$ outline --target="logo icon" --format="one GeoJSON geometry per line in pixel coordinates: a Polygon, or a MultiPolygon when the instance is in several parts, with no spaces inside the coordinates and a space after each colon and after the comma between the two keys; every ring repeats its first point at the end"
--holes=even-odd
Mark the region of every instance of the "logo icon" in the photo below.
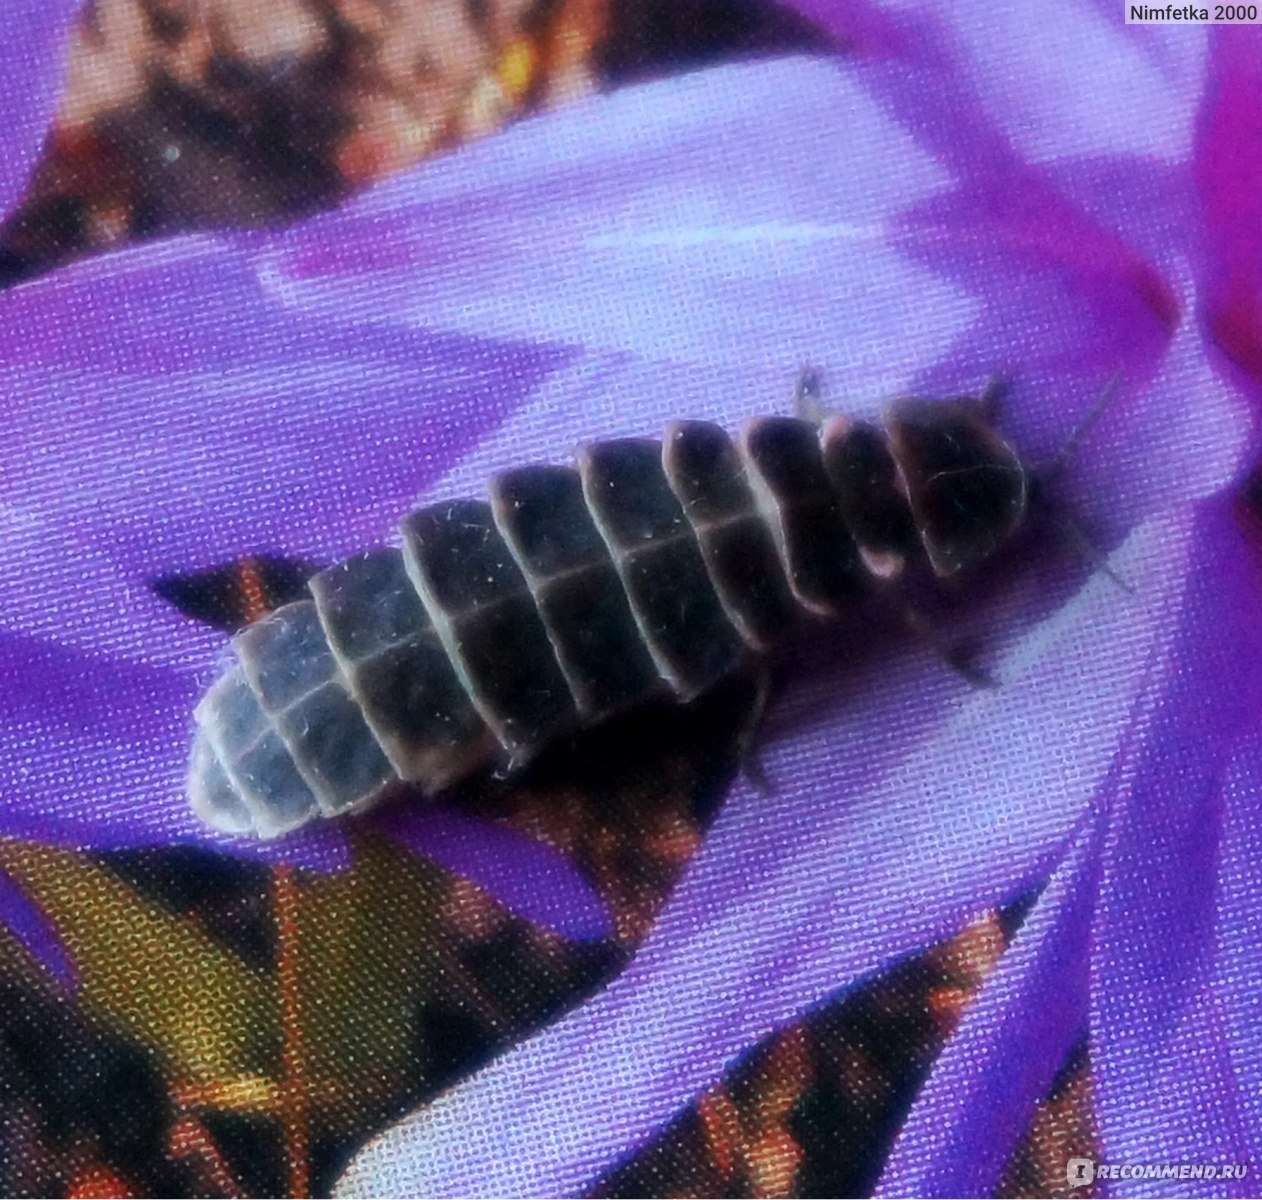
{"type": "Polygon", "coordinates": [[[1072,1187],[1082,1187],[1091,1184],[1095,1177],[1095,1166],[1092,1159],[1076,1157],[1068,1160],[1066,1166],[1066,1176],[1068,1184],[1072,1187]]]}

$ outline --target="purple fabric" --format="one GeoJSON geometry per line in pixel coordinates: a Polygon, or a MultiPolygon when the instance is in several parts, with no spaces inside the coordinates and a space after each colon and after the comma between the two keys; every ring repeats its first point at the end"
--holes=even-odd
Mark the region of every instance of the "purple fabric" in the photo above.
{"type": "MultiPolygon", "coordinates": [[[[773,714],[766,763],[779,791],[769,799],[737,787],[638,957],[605,992],[369,1144],[339,1184],[345,1194],[556,1195],[589,1187],[767,1033],[989,907],[1052,877],[1034,914],[917,1105],[886,1180],[888,1190],[986,1191],[1089,1015],[1102,1095],[1126,1094],[1122,1055],[1162,1055],[1175,1073],[1211,1017],[1200,981],[1141,937],[1134,980],[1116,979],[1115,1018],[1098,1011],[1107,940],[1125,914],[1212,939],[1221,863],[1190,841],[1202,869],[1186,880],[1166,841],[1220,780],[1232,735],[1185,739],[1194,748],[1173,767],[1157,768],[1166,731],[1195,728],[1218,663],[1176,676],[1169,664],[1195,661],[1251,586],[1240,573],[1214,607],[1211,580],[1241,553],[1220,500],[1257,444],[1247,401],[1229,386],[1221,350],[1196,323],[1204,274],[1192,160],[1205,75],[1225,69],[1196,30],[1130,30],[1095,4],[1069,5],[1046,27],[988,5],[835,11],[834,31],[856,47],[855,59],[736,67],[628,92],[540,121],[381,188],[341,213],[283,235],[258,261],[279,301],[350,325],[550,338],[586,349],[450,477],[461,481],[517,452],[555,454],[558,431],[621,433],[692,413],[732,421],[760,408],[784,409],[787,379],[802,359],[824,363],[845,405],[861,409],[901,387],[973,388],[994,369],[1014,376],[1003,424],[1033,460],[1052,453],[1116,372],[1121,391],[1058,483],[1058,497],[1099,531],[1132,595],[1057,558],[1022,568],[984,609],[999,690],[972,693],[922,652],[904,649],[809,677],[773,714]],[[951,1136],[952,1113],[1005,1111],[1004,1133],[972,1168],[963,1160],[985,1136],[980,1116],[951,1136]],[[1160,983],[1158,1028],[1136,1022],[1124,1005],[1146,979],[1160,983]],[[1071,983],[1063,1006],[1041,1015],[1026,1001],[1058,971],[1071,983]],[[1167,892],[1148,893],[1147,862],[1163,863],[1167,892]],[[1166,768],[1195,785],[1174,808],[1166,768]],[[424,236],[425,271],[407,269],[424,236]]],[[[1199,1160],[1243,1154],[1239,1094],[1190,1124],[1215,1056],[1193,1065],[1187,1094],[1168,1099],[1170,1146],[1185,1154],[1200,1129],[1199,1160]]],[[[1221,1019],[1219,1040],[1247,1080],[1258,1073],[1257,1027],[1221,1019]]],[[[1148,1117],[1125,1099],[1105,1126],[1105,1151],[1118,1162],[1148,1117]]],[[[1218,978],[1257,979],[1234,960],[1212,961],[1218,978]]],[[[1237,917],[1232,955],[1256,948],[1237,917]]],[[[1220,1014],[1247,1003],[1238,987],[1220,1014]]]]}

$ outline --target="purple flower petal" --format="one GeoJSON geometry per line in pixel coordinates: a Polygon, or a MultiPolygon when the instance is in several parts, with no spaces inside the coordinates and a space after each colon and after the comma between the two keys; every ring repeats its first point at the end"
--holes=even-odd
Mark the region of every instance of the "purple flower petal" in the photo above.
{"type": "MultiPolygon", "coordinates": [[[[0,421],[8,448],[0,484],[0,524],[7,549],[0,570],[6,604],[0,616],[0,719],[7,732],[0,767],[7,834],[99,848],[194,840],[243,855],[325,869],[350,861],[340,829],[322,826],[269,843],[228,837],[201,827],[183,798],[191,713],[223,650],[223,635],[200,628],[153,594],[152,579],[260,551],[327,560],[382,540],[423,489],[505,418],[569,354],[404,331],[347,330],[306,314],[280,312],[260,293],[254,274],[233,249],[207,239],[186,239],[79,266],[6,294],[0,353],[9,404],[0,421]],[[58,397],[87,388],[90,403],[66,407],[58,397]]],[[[543,846],[525,845],[494,825],[416,816],[439,859],[485,884],[509,907],[573,936],[603,936],[609,919],[576,869],[543,846]]]]}
{"type": "Polygon", "coordinates": [[[0,154],[0,214],[7,212],[20,197],[43,140],[50,128],[63,74],[63,53],[67,35],[81,5],[78,0],[15,0],[5,8],[4,38],[0,46],[0,154]]]}
{"type": "MultiPolygon", "coordinates": [[[[1218,869],[1224,834],[1223,784],[1237,738],[1254,730],[1262,710],[1262,634],[1254,617],[1262,580],[1226,503],[1211,503],[1196,524],[1178,634],[1161,669],[1166,678],[1157,708],[1142,718],[1144,753],[1128,769],[1113,819],[1095,931],[1092,1018],[1097,1113],[1104,1152],[1112,1162],[1248,1162],[1259,1148],[1240,1119],[1241,1082],[1235,1073],[1220,992],[1213,988],[1218,869]]],[[[1118,1192],[1129,1195],[1223,1195],[1222,1182],[1147,1180],[1118,1183],[1118,1192]]],[[[1241,1195],[1257,1185],[1243,1180],[1241,1195]]]]}
{"type": "Polygon", "coordinates": [[[994,1195],[1006,1165],[1034,1112],[1087,1025],[1090,930],[1099,873],[1098,849],[1106,826],[1100,809],[1088,811],[1067,853],[998,966],[941,1053],[888,1158],[874,1195],[943,1197],[994,1195]]]}
{"type": "Polygon", "coordinates": [[[1065,588],[1028,582],[997,609],[1001,627],[1011,631],[1002,694],[962,699],[920,659],[853,665],[842,695],[818,682],[797,696],[816,721],[834,709],[831,729],[803,722],[767,756],[774,777],[792,782],[773,800],[734,794],[636,962],[602,996],[371,1145],[342,1183],[349,1192],[566,1193],[587,1185],[719,1075],[735,1054],[833,991],[954,928],[978,908],[1004,900],[1048,871],[1118,750],[1148,668],[1169,636],[1187,562],[1190,501],[1224,486],[1238,470],[1248,437],[1242,406],[1211,373],[1197,331],[1179,322],[1193,289],[1178,230],[1165,212],[1140,252],[1098,217],[1105,180],[1163,158],[1148,144],[1107,174],[1087,174],[1074,201],[1055,190],[1061,176],[1030,171],[1006,143],[1002,122],[975,121],[927,143],[948,172],[931,173],[902,126],[824,64],[798,62],[686,80],[682,107],[732,135],[694,147],[685,118],[682,160],[709,153],[704,181],[673,160],[665,113],[681,111],[671,91],[643,89],[585,113],[583,126],[536,125],[422,179],[418,175],[371,195],[340,224],[353,255],[324,257],[309,225],[263,263],[268,283],[285,301],[331,314],[334,295],[354,295],[342,319],[384,324],[450,320],[582,341],[597,348],[544,388],[551,409],[526,404],[503,429],[533,448],[547,442],[550,414],[587,430],[580,401],[595,394],[615,433],[637,419],[695,411],[725,419],[766,405],[768,351],[755,335],[684,302],[659,331],[647,297],[680,299],[679,268],[723,269],[711,294],[769,316],[780,353],[812,347],[808,302],[835,333],[846,403],[893,389],[886,361],[933,389],[975,383],[987,370],[1015,363],[1019,383],[1005,422],[1030,455],[1051,454],[1114,370],[1127,368],[1123,394],[1072,464],[1076,505],[1106,521],[1109,545],[1127,540],[1134,601],[1097,579],[1067,604],[1065,588]],[[451,300],[441,279],[413,285],[400,265],[416,248],[405,229],[406,212],[434,223],[436,264],[464,263],[451,300]],[[553,259],[545,296],[533,310],[509,277],[546,246],[553,259]],[[607,318],[592,281],[611,264],[637,320],[607,318]],[[802,140],[803,116],[833,131],[843,179],[802,140]],[[480,243],[440,239],[463,198],[471,197],[480,243]],[[460,307],[480,277],[508,287],[509,304],[460,307]],[[809,262],[793,260],[792,231],[821,235],[809,262]],[[493,202],[513,201],[501,241],[489,218],[493,202]],[[752,385],[720,395],[711,388],[744,374],[752,385]],[[845,263],[834,242],[844,232],[855,242],[845,263]],[[1168,434],[1193,429],[1198,454],[1168,434]],[[783,289],[791,279],[805,300],[800,312],[783,289]],[[373,228],[382,233],[377,258],[367,257],[373,228]],[[817,193],[798,187],[811,165],[817,193]],[[772,160],[738,147],[776,147],[772,160]],[[569,194],[582,209],[559,218],[569,194]],[[1026,188],[1029,204],[1004,197],[1026,188]]]}
{"type": "Polygon", "coordinates": [[[241,254],[214,243],[189,239],[84,264],[6,293],[0,354],[8,403],[3,417],[6,442],[21,435],[31,444],[6,456],[5,500],[57,527],[73,527],[87,547],[104,548],[130,579],[206,565],[252,548],[327,559],[384,536],[406,502],[501,419],[565,356],[556,352],[403,330],[350,330],[309,315],[288,315],[266,300],[241,254]],[[91,395],[81,408],[57,402],[72,387],[91,395]],[[67,479],[66,463],[77,463],[78,475],[67,479]]]}
{"type": "Polygon", "coordinates": [[[793,782],[768,799],[740,788],[730,799],[655,930],[627,971],[599,997],[368,1145],[339,1185],[347,1194],[520,1195],[571,1194],[589,1185],[698,1092],[717,1080],[734,1055],[840,988],[953,931],[977,911],[1012,898],[1048,869],[1108,769],[1161,629],[1161,613],[1178,595],[1188,529],[1163,521],[1138,532],[1118,567],[1137,582],[1137,608],[1119,606],[1115,585],[1097,577],[1072,601],[1008,650],[1000,669],[1003,688],[973,694],[937,669],[903,663],[887,689],[877,687],[829,721],[774,743],[766,759],[773,779],[793,782]],[[912,677],[952,714],[941,722],[907,710],[912,677]]]}
{"type": "MultiPolygon", "coordinates": [[[[1234,849],[1237,889],[1249,843],[1259,833],[1256,794],[1237,793],[1235,837],[1219,848],[1223,763],[1241,729],[1254,727],[1262,710],[1262,675],[1233,664],[1255,661],[1262,644],[1250,616],[1261,582],[1226,504],[1212,501],[1194,528],[1187,591],[1180,603],[1177,651],[1158,660],[1118,772],[1122,787],[1110,819],[1102,892],[1089,944],[1088,935],[1101,868],[1098,835],[1079,864],[1079,884],[1062,944],[1038,945],[1047,974],[1026,979],[1037,995],[1012,995],[1009,964],[1020,937],[947,1047],[896,1146],[879,1190],[884,1194],[987,1194],[994,1190],[1014,1142],[1086,1017],[1073,1000],[1085,987],[1091,947],[1094,1075],[1106,1157],[1113,1162],[1239,1162],[1253,1159],[1257,1126],[1243,1127],[1247,1089],[1258,1078],[1262,1054],[1250,1024],[1221,1010],[1225,998],[1254,1005],[1258,946],[1238,921],[1229,921],[1211,968],[1218,889],[1214,857],[1234,849]]],[[[1174,1180],[1119,1183],[1117,1190],[1129,1195],[1223,1194],[1223,1184],[1174,1180]]],[[[1057,895],[1055,878],[1044,898],[1057,895]]],[[[1253,1185],[1235,1182],[1240,1195],[1253,1185]]]]}
{"type": "MultiPolygon", "coordinates": [[[[674,358],[705,374],[704,389],[670,371],[656,403],[623,402],[608,386],[589,395],[583,432],[644,432],[657,418],[704,413],[723,419],[785,407],[795,369],[805,360],[825,364],[834,396],[859,409],[900,388],[972,388],[998,370],[1017,384],[1004,423],[1028,454],[1051,453],[1067,429],[1066,410],[1084,411],[1110,378],[1122,371],[1129,391],[1151,381],[1191,287],[1177,232],[1138,160],[1120,165],[1094,192],[1112,194],[1128,171],[1142,180],[1127,193],[1131,226],[1161,231],[1150,246],[1162,270],[996,145],[1000,131],[986,127],[960,139],[958,178],[945,173],[849,78],[829,62],[797,60],[767,66],[732,68],[642,88],[534,123],[378,189],[351,207],[293,230],[259,258],[267,285],[286,302],[362,326],[445,324],[491,332],[514,330],[583,343],[596,381],[629,350],[645,363],[674,358]],[[842,129],[835,153],[824,156],[804,130],[842,129]],[[777,147],[766,170],[748,145],[777,147]],[[548,258],[543,275],[521,261],[524,253],[548,258]],[[622,278],[607,255],[634,265],[632,282],[622,278]]],[[[1194,332],[1185,332],[1180,384],[1215,387],[1194,332]]],[[[557,457],[559,423],[539,426],[522,452],[557,457]]],[[[1152,440],[1156,420],[1141,420],[1136,445],[1152,440]]],[[[1165,401],[1147,409],[1168,421],[1165,401]]],[[[1196,398],[1184,395],[1184,412],[1195,414],[1196,398]]]]}
{"type": "Polygon", "coordinates": [[[1215,29],[1208,86],[1201,115],[1195,160],[1195,179],[1203,209],[1206,231],[1205,304],[1209,325],[1222,348],[1257,380],[1262,381],[1262,30],[1255,28],[1215,29]]]}
{"type": "Polygon", "coordinates": [[[1054,168],[1058,160],[1131,156],[1177,162],[1190,152],[1192,123],[1203,80],[1205,35],[1195,28],[1163,29],[1126,26],[1121,9],[1106,9],[1094,0],[1070,0],[1060,8],[1057,22],[1032,24],[1023,9],[968,0],[946,7],[919,0],[887,10],[861,3],[839,5],[817,0],[792,0],[845,43],[853,44],[857,68],[873,76],[873,84],[915,132],[951,161],[968,149],[1015,156],[1023,163],[1054,168]],[[1108,88],[1109,104],[1101,104],[1101,85],[1108,88]]]}
{"type": "MultiPolygon", "coordinates": [[[[1135,729],[1135,703],[1156,670],[1171,701],[1152,695],[1106,861],[1094,1001],[1108,1152],[1185,1149],[1203,1136],[1240,1155],[1253,1135],[1242,1096],[1214,1099],[1210,1076],[1255,1081],[1252,1039],[1223,1022],[1242,1011],[1254,953],[1240,900],[1255,822],[1244,792],[1223,790],[1237,730],[1205,726],[1208,671],[1196,629],[1233,629],[1196,590],[1237,546],[1189,516],[1189,504],[1236,473],[1249,433],[1183,316],[1197,301],[1186,240],[1190,116],[1200,88],[1202,45],[1143,30],[1123,45],[1115,15],[1078,3],[1039,27],[968,1],[946,19],[925,4],[886,14],[848,7],[860,32],[858,65],[803,61],[731,70],[640,89],[540,120],[405,178],[284,236],[243,238],[236,253],[193,240],[81,270],[17,298],[0,329],[18,419],[0,427],[17,449],[15,476],[0,475],[0,522],[15,553],[0,574],[16,603],[0,617],[0,660],[30,684],[0,717],[18,736],[0,755],[16,821],[75,824],[105,838],[181,826],[170,805],[177,718],[206,649],[149,597],[149,578],[255,549],[330,556],[375,539],[399,512],[398,488],[466,487],[513,456],[556,457],[573,434],[645,431],[686,403],[720,419],[784,405],[788,377],[803,360],[825,364],[844,398],[967,384],[1000,367],[1019,375],[1006,424],[1028,454],[1050,453],[1111,374],[1124,367],[1122,397],[1072,465],[1067,494],[1102,523],[1134,598],[1095,578],[1080,590],[1038,569],[996,600],[1001,691],[974,695],[910,651],[802,689],[773,719],[792,728],[767,758],[782,791],[770,801],[741,790],[731,799],[638,960],[602,996],[373,1144],[343,1182],[359,1192],[553,1193],[587,1185],[771,1029],[1046,875],[1135,729]],[[1216,914],[1208,884],[1220,862],[1237,870],[1233,906],[1216,914]],[[469,334],[583,345],[584,355],[477,342],[469,334]],[[82,417],[48,403],[87,381],[101,397],[82,417]],[[1138,1062],[1161,1068],[1162,1094],[1137,1096],[1138,1062]],[[1178,874],[1179,836],[1205,872],[1199,881],[1178,874]],[[410,456],[420,434],[440,447],[418,472],[410,456]],[[135,769],[115,793],[109,772],[119,760],[135,769]],[[278,308],[260,303],[246,254],[278,308]],[[391,433],[369,426],[384,394],[391,433]]],[[[1048,907],[1049,932],[1001,970],[1036,973],[1076,924],[1048,907]]],[[[473,845],[437,822],[426,836],[466,864],[473,845]]],[[[1229,211],[1209,219],[1231,249],[1244,223],[1229,211]]],[[[1223,112],[1244,115],[1249,89],[1227,88],[1223,112]]],[[[1219,80],[1249,75],[1220,56],[1219,80]]],[[[1069,1019],[1041,1043],[1046,1064],[1069,1019]]],[[[1230,155],[1209,135],[1204,162],[1230,155]]],[[[1228,687],[1257,714],[1248,685],[1228,687]]]]}
{"type": "MultiPolygon", "coordinates": [[[[928,72],[915,55],[866,58],[735,67],[628,91],[531,124],[378,189],[348,209],[301,227],[263,261],[267,280],[285,300],[356,320],[396,322],[562,341],[704,364],[815,361],[828,365],[846,394],[861,394],[852,382],[875,381],[882,393],[901,382],[887,374],[889,361],[933,361],[933,344],[969,315],[968,292],[943,291],[941,279],[911,275],[897,250],[917,239],[969,259],[978,235],[928,215],[894,240],[886,223],[962,178],[989,203],[1022,208],[1030,246],[1090,261],[1096,278],[1126,282],[1109,260],[1129,255],[1141,291],[1170,318],[1170,299],[1153,273],[1117,235],[1095,227],[1018,157],[1008,139],[1031,132],[1032,115],[1002,109],[1002,95],[968,105],[956,66],[977,73],[959,29],[899,15],[907,24],[896,44],[951,43],[928,72]],[[774,170],[758,170],[747,146],[773,147],[774,170]],[[868,88],[891,104],[893,113],[874,106],[868,88]],[[838,130],[836,144],[823,145],[819,130],[838,130]]],[[[1144,54],[1131,34],[1080,5],[1065,13],[1073,39],[1092,50],[1068,58],[1041,114],[1051,125],[1070,84],[1082,108],[1097,101],[1101,63],[1128,67],[1127,111],[1161,111],[1167,121],[1146,120],[1140,142],[1123,136],[1134,125],[1116,120],[1115,135],[1097,144],[1081,110],[1067,133],[1044,130],[1034,150],[1119,159],[1082,180],[1083,199],[1106,211],[1121,182],[1174,159],[1189,142],[1185,120],[1197,95],[1196,56],[1144,54]]],[[[1151,216],[1170,189],[1135,185],[1141,211],[1122,205],[1129,231],[1160,231],[1156,247],[1168,251],[1179,230],[1151,216]]],[[[1047,31],[1031,31],[1016,17],[974,21],[975,36],[1025,36],[1033,59],[1047,31]]],[[[1007,314],[1046,334],[1046,301],[1033,309],[1023,289],[996,291],[1007,314]]],[[[961,364],[963,370],[1025,369],[1023,338],[1010,338],[1003,361],[961,364]]],[[[1115,352],[1134,340],[1105,329],[1095,336],[1115,352]]],[[[1056,304],[1071,316],[1073,299],[1061,292],[1056,304]]]]}
{"type": "MultiPolygon", "coordinates": [[[[0,620],[0,720],[7,731],[0,766],[6,834],[96,849],[193,840],[240,855],[328,870],[350,862],[340,827],[320,826],[271,842],[229,837],[204,828],[183,796],[192,710],[223,652],[223,635],[200,627],[155,596],[153,578],[264,551],[327,561],[387,538],[394,523],[437,476],[495,428],[567,354],[404,331],[346,330],[305,314],[278,312],[239,253],[210,239],[187,239],[88,263],[6,294],[0,348],[8,405],[0,421],[8,448],[0,484],[0,523],[6,546],[0,577],[6,601],[0,620]],[[90,403],[65,407],[58,397],[86,389],[90,403]]],[[[575,936],[601,936],[607,917],[576,869],[542,846],[527,850],[493,824],[417,816],[443,861],[483,882],[509,907],[575,936]]]]}
{"type": "Polygon", "coordinates": [[[1225,775],[1223,836],[1219,867],[1218,929],[1211,989],[1221,1002],[1225,1041],[1237,1087],[1238,1111],[1245,1141],[1253,1148],[1252,1159],[1256,1171],[1262,1141],[1262,998],[1257,981],[1262,978],[1262,925],[1257,916],[1258,865],[1262,860],[1262,739],[1254,729],[1245,740],[1225,775]]]}
{"type": "MultiPolygon", "coordinates": [[[[940,6],[910,5],[887,17],[874,50],[860,37],[854,73],[952,174],[957,182],[900,214],[897,244],[913,258],[978,296],[984,308],[965,340],[953,347],[946,370],[998,371],[1065,397],[1093,389],[1092,372],[1120,372],[1131,379],[1144,378],[1178,320],[1189,187],[1175,167],[1189,144],[1187,122],[1199,91],[1198,53],[1159,52],[1088,4],[1070,5],[1054,28],[1029,29],[1023,13],[966,3],[943,12],[940,6]],[[1165,118],[1136,125],[1125,116],[1156,108],[1165,118]],[[1098,98],[1104,87],[1119,104],[1100,120],[1098,98]],[[1031,76],[1045,79],[1047,90],[1030,86],[1031,76]]],[[[941,370],[923,380],[929,387],[943,382],[941,370]]]]}
{"type": "Polygon", "coordinates": [[[397,842],[472,881],[516,914],[566,937],[581,940],[601,939],[612,933],[612,919],[597,893],[562,853],[515,830],[465,815],[442,804],[396,806],[371,819],[373,824],[397,842]]]}
{"type": "Polygon", "coordinates": [[[224,640],[157,599],[151,580],[259,551],[326,560],[382,539],[422,486],[505,416],[562,357],[550,352],[403,331],[350,333],[303,315],[279,312],[260,292],[254,274],[238,253],[209,240],[188,239],[85,264],[0,295],[0,368],[6,400],[0,423],[5,449],[0,484],[0,524],[6,552],[0,563],[0,669],[10,684],[0,691],[0,719],[7,731],[0,766],[5,832],[74,845],[103,847],[195,839],[257,855],[317,865],[346,860],[340,836],[333,829],[301,834],[270,847],[210,833],[187,810],[184,781],[192,706],[211,677],[224,640]]]}
{"type": "MultiPolygon", "coordinates": [[[[675,81],[632,88],[535,121],[376,189],[346,209],[294,229],[261,259],[266,282],[285,301],[343,319],[542,339],[708,366],[778,362],[787,377],[803,362],[827,363],[845,393],[869,391],[893,357],[930,360],[945,350],[971,308],[967,297],[912,266],[888,245],[888,215],[947,184],[944,171],[829,60],[793,60],[765,65],[730,67],[675,81]],[[844,112],[850,151],[821,136],[844,112]],[[754,146],[774,149],[774,170],[751,167],[754,146]],[[880,156],[882,171],[856,170],[865,155],[880,156]],[[913,313],[907,298],[923,298],[913,313]]],[[[898,381],[884,376],[883,392],[898,381]]]]}
{"type": "Polygon", "coordinates": [[[43,911],[6,872],[0,871],[0,921],[39,963],[47,969],[61,987],[69,992],[77,984],[77,972],[53,925],[43,911]]]}
{"type": "Polygon", "coordinates": [[[6,733],[0,755],[0,793],[6,798],[1,826],[5,835],[75,847],[105,849],[191,840],[249,856],[323,869],[346,864],[349,855],[338,831],[331,828],[312,829],[279,842],[267,843],[221,835],[204,827],[189,809],[184,792],[191,712],[198,698],[198,675],[194,670],[126,662],[55,645],[51,640],[0,632],[0,669],[7,684],[0,695],[0,720],[6,733]]]}

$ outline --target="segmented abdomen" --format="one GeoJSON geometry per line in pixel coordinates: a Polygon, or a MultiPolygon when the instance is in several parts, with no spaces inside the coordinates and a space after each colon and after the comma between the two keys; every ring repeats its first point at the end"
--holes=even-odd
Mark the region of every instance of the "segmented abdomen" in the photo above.
{"type": "Polygon", "coordinates": [[[458,500],[431,505],[404,518],[401,548],[372,549],[313,576],[310,600],[286,605],[234,638],[235,662],[200,703],[190,777],[191,804],[210,825],[271,837],[309,821],[367,807],[399,779],[435,792],[498,760],[517,765],[561,733],[597,722],[662,692],[688,701],[791,632],[801,614],[840,615],[872,576],[896,576],[908,555],[924,552],[939,575],[986,555],[1021,521],[1026,481],[1016,457],[971,408],[913,401],[881,428],[834,417],[820,429],[806,421],[772,416],[749,423],[737,445],[720,427],[702,422],[676,423],[663,440],[604,441],[581,449],[576,469],[531,465],[494,478],[488,501],[458,500]],[[934,512],[936,480],[980,470],[990,472],[990,529],[979,532],[934,512]]]}

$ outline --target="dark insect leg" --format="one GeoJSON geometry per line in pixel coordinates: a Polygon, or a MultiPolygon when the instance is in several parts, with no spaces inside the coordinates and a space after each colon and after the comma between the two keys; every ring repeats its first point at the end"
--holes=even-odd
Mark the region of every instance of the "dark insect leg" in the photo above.
{"type": "Polygon", "coordinates": [[[901,611],[902,618],[907,628],[920,640],[926,643],[950,669],[958,674],[974,687],[989,688],[998,687],[998,682],[976,662],[977,652],[975,647],[951,644],[943,640],[923,613],[909,606],[904,606],[901,611]]]}
{"type": "Polygon", "coordinates": [[[749,711],[742,725],[737,741],[738,760],[742,774],[749,783],[762,795],[771,795],[773,790],[763,770],[758,751],[758,740],[772,690],[772,670],[767,660],[759,660],[752,665],[750,671],[754,693],[749,711]]]}
{"type": "Polygon", "coordinates": [[[1051,519],[1058,536],[1094,571],[1099,571],[1125,592],[1134,594],[1135,588],[1112,568],[1105,553],[1070,514],[1061,509],[1051,514],[1051,519]]]}
{"type": "Polygon", "coordinates": [[[1034,469],[1031,500],[1050,521],[1063,542],[1094,570],[1102,572],[1125,592],[1134,593],[1134,588],[1110,567],[1106,554],[1092,540],[1075,518],[1059,502],[1053,503],[1048,497],[1048,484],[1070,461],[1087,434],[1116,399],[1122,379],[1120,372],[1111,378],[1092,407],[1071,431],[1054,456],[1034,469]]]}
{"type": "Polygon", "coordinates": [[[1109,381],[1092,407],[1070,432],[1065,440],[1050,460],[1040,464],[1033,471],[1042,483],[1054,478],[1072,458],[1086,435],[1116,399],[1123,376],[1118,372],[1109,381]]]}

